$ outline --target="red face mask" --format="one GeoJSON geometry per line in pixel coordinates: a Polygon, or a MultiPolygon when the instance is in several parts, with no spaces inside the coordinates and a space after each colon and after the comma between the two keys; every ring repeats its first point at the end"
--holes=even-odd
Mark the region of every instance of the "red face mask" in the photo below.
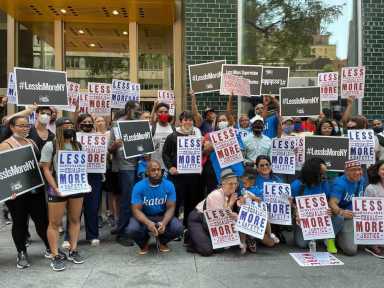
{"type": "Polygon", "coordinates": [[[161,122],[165,123],[169,121],[169,115],[167,114],[160,114],[158,117],[160,122],[161,122]]]}

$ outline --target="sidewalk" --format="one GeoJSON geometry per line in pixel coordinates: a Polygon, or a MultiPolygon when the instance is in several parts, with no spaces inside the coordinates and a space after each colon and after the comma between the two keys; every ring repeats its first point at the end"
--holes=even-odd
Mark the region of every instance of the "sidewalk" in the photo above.
{"type": "MultiPolygon", "coordinates": [[[[21,270],[16,269],[16,252],[11,238],[10,225],[6,226],[0,221],[0,287],[37,287],[41,288],[50,287],[70,288],[85,287],[94,288],[131,287],[182,287],[186,288],[247,287],[287,287],[291,288],[308,287],[365,287],[383,287],[384,279],[384,261],[367,255],[363,250],[356,257],[336,256],[346,264],[344,266],[303,268],[298,266],[288,253],[300,251],[291,246],[283,245],[273,249],[262,248],[258,247],[258,254],[241,256],[237,248],[206,258],[186,252],[181,242],[170,242],[172,251],[166,254],[155,253],[155,245],[150,253],[144,256],[137,255],[138,247],[124,247],[114,242],[107,226],[102,229],[101,245],[97,247],[92,247],[84,241],[80,242],[80,251],[86,258],[86,263],[79,265],[68,263],[66,271],[60,272],[53,272],[49,266],[50,261],[42,256],[43,247],[42,243],[37,237],[32,223],[30,230],[33,242],[28,249],[31,265],[29,269],[21,270]]],[[[84,233],[80,236],[84,239],[84,233]]]]}

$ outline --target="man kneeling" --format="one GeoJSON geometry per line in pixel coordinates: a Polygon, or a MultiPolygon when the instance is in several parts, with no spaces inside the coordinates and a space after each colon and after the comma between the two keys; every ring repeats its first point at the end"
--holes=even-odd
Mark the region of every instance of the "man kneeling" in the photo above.
{"type": "Polygon", "coordinates": [[[159,242],[159,248],[160,252],[166,252],[170,251],[167,245],[168,242],[177,237],[182,233],[183,227],[181,223],[174,215],[176,203],[176,194],[174,184],[162,177],[161,165],[158,161],[152,160],[148,163],[147,170],[147,178],[140,181],[133,187],[131,204],[133,217],[131,218],[126,232],[130,238],[134,240],[140,248],[139,255],[144,255],[148,253],[149,249],[148,243],[151,234],[158,238],[159,242]]]}

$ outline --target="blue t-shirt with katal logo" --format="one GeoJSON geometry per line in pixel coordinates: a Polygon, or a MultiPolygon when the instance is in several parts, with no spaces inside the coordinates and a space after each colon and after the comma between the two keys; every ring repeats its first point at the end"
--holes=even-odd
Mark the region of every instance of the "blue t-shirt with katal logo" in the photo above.
{"type": "Polygon", "coordinates": [[[161,183],[158,185],[153,185],[150,183],[148,177],[136,183],[132,191],[132,195],[131,202],[132,205],[142,205],[142,211],[145,215],[150,216],[156,216],[163,215],[166,211],[166,201],[176,202],[176,195],[175,188],[172,182],[163,178],[161,183]]]}
{"type": "Polygon", "coordinates": [[[350,181],[345,175],[336,178],[334,181],[332,189],[331,188],[330,198],[335,198],[339,200],[339,208],[345,209],[352,210],[352,197],[359,197],[363,196],[366,184],[366,179],[362,176],[359,181],[355,182],[350,181]]]}

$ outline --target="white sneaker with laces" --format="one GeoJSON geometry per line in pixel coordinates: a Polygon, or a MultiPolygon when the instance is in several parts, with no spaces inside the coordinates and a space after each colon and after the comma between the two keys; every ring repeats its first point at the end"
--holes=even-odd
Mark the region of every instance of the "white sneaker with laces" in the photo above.
{"type": "Polygon", "coordinates": [[[90,241],[92,247],[93,246],[99,246],[100,244],[100,240],[98,239],[93,239],[90,241]]]}

